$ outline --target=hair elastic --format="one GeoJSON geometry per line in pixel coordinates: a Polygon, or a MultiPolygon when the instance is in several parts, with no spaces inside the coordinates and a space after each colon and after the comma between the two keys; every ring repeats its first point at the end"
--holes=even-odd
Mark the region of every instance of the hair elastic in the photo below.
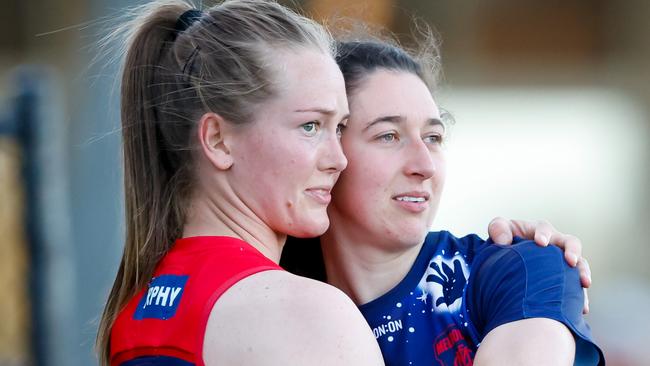
{"type": "MultiPolygon", "coordinates": [[[[190,9],[181,14],[178,19],[175,25],[175,29],[176,35],[184,31],[197,21],[203,16],[203,12],[197,9],[190,9]]],[[[190,72],[196,55],[201,48],[197,45],[189,56],[185,61],[181,69],[182,74],[186,74],[189,70],[190,72]]]]}
{"type": "Polygon", "coordinates": [[[175,25],[175,30],[177,33],[181,33],[191,26],[194,22],[198,21],[203,15],[203,12],[197,9],[190,9],[181,14],[178,19],[175,25]]]}

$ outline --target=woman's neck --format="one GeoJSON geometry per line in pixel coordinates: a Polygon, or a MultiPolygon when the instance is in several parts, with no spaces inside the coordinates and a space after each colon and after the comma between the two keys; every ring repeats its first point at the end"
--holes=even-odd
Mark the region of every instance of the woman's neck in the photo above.
{"type": "Polygon", "coordinates": [[[255,248],[272,261],[279,263],[281,253],[287,236],[273,231],[249,209],[241,202],[235,199],[229,199],[222,197],[210,197],[203,195],[192,199],[183,230],[183,237],[202,236],[226,236],[238,238],[246,242],[255,248]]]}
{"type": "Polygon", "coordinates": [[[398,284],[407,274],[415,261],[423,243],[403,247],[398,250],[380,246],[368,236],[356,235],[350,232],[346,232],[343,228],[332,225],[328,231],[321,238],[321,242],[328,283],[344,291],[358,306],[367,303],[385,294],[398,284]]]}

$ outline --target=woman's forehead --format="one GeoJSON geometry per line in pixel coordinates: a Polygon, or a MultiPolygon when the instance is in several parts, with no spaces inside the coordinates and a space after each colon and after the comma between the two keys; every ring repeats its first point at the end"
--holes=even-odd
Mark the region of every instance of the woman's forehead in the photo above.
{"type": "Polygon", "coordinates": [[[275,87],[279,94],[268,103],[267,107],[274,105],[280,106],[285,113],[287,108],[291,112],[301,110],[322,110],[347,113],[347,104],[344,83],[341,73],[331,55],[315,50],[292,50],[280,52],[272,58],[276,63],[274,67],[275,77],[275,87]]]}
{"type": "Polygon", "coordinates": [[[440,119],[440,112],[426,85],[418,76],[408,72],[387,70],[379,70],[368,75],[349,97],[351,118],[373,119],[394,116],[405,118],[416,118],[425,120],[434,119],[440,119]]]}

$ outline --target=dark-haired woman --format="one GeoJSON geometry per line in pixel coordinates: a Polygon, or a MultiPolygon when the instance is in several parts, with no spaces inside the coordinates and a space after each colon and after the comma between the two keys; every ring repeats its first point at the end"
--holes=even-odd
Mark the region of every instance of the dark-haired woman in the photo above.
{"type": "MultiPolygon", "coordinates": [[[[435,215],[445,179],[445,160],[442,148],[446,127],[432,93],[435,84],[424,65],[400,48],[378,41],[341,42],[337,59],[345,79],[351,115],[341,141],[349,163],[332,192],[332,203],[328,209],[330,228],[311,249],[307,242],[291,242],[286,246],[282,263],[295,272],[326,280],[347,293],[360,308],[379,343],[387,365],[564,365],[574,364],[595,365],[604,362],[602,354],[592,341],[590,331],[582,316],[584,298],[577,269],[566,263],[561,249],[555,246],[540,247],[532,242],[519,239],[511,246],[494,245],[474,235],[458,238],[447,232],[428,232],[435,215]],[[305,260],[310,250],[316,259],[310,262],[305,260]]],[[[535,234],[528,230],[514,231],[531,239],[535,234]]]]}
{"type": "Polygon", "coordinates": [[[332,187],[346,162],[338,140],[348,112],[343,79],[333,57],[333,41],[321,26],[271,1],[230,0],[200,12],[181,0],[153,2],[132,10],[137,17],[120,28],[126,40],[121,90],[121,111],[124,156],[126,209],[126,242],[120,267],[101,321],[97,342],[102,365],[382,365],[381,353],[365,321],[348,297],[334,287],[285,272],[277,265],[286,236],[310,237],[322,234],[329,225],[326,211],[332,187]]]}

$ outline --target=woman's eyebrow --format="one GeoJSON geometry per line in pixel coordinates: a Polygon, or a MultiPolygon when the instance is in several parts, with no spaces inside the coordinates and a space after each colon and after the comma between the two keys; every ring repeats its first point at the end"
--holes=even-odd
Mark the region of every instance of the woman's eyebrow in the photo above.
{"type": "Polygon", "coordinates": [[[332,115],[336,114],[336,110],[327,108],[319,107],[312,107],[310,108],[298,109],[293,112],[297,112],[304,113],[311,112],[315,112],[327,115],[332,115]]]}
{"type": "Polygon", "coordinates": [[[372,120],[364,127],[363,131],[367,130],[367,129],[376,124],[379,123],[383,122],[398,123],[402,122],[404,120],[403,116],[399,115],[390,115],[388,116],[381,116],[372,120]]]}
{"type": "MultiPolygon", "coordinates": [[[[371,121],[364,127],[363,131],[378,123],[385,122],[396,123],[400,123],[404,121],[404,117],[400,115],[391,115],[387,116],[381,116],[371,121]]],[[[433,117],[435,118],[430,118],[425,121],[426,125],[431,126],[439,125],[443,127],[445,126],[441,119],[433,117]]]]}
{"type": "MultiPolygon", "coordinates": [[[[336,110],[332,109],[323,108],[317,107],[313,107],[315,108],[298,109],[293,112],[304,113],[318,113],[329,116],[335,116],[336,114],[336,110]]],[[[347,113],[346,113],[342,116],[341,121],[343,121],[350,118],[349,117],[350,115],[348,111],[347,113]]]]}
{"type": "Polygon", "coordinates": [[[431,118],[427,120],[426,124],[430,126],[440,125],[441,126],[444,128],[445,126],[441,119],[437,118],[431,118]]]}

